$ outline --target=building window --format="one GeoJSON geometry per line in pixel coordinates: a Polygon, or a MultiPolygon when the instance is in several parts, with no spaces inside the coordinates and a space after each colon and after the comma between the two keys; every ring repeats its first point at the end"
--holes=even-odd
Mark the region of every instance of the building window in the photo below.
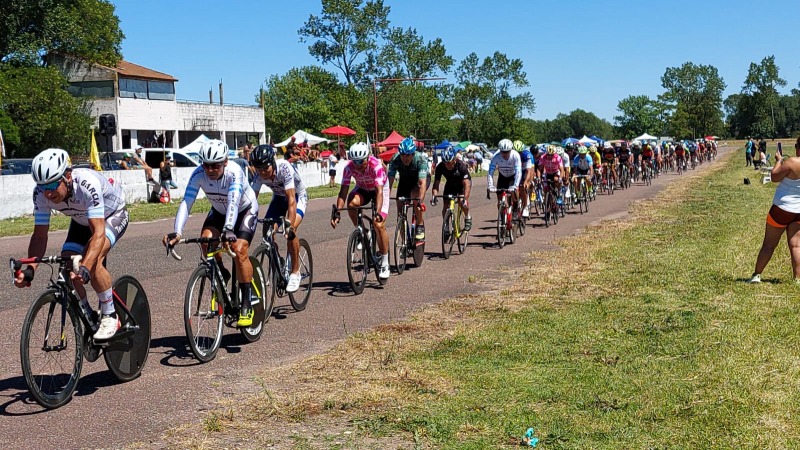
{"type": "Polygon", "coordinates": [[[154,81],[148,81],[148,95],[151,100],[175,100],[174,82],[154,81]]]}
{"type": "Polygon", "coordinates": [[[147,81],[127,78],[119,78],[119,97],[128,98],[147,99],[147,81]]]}
{"type": "Polygon", "coordinates": [[[110,98],[114,98],[114,85],[113,80],[106,80],[103,81],[72,82],[68,88],[68,92],[75,97],[110,98]]]}

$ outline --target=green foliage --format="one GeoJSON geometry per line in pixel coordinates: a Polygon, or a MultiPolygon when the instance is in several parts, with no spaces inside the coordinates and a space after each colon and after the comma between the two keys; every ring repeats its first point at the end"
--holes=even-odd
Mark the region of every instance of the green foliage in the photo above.
{"type": "Polygon", "coordinates": [[[5,27],[0,34],[0,61],[27,66],[40,64],[42,56],[50,52],[66,53],[89,61],[113,66],[121,59],[120,46],[124,36],[119,26],[119,20],[114,13],[114,6],[107,0],[5,0],[0,3],[0,16],[5,27]]]}
{"type": "Polygon", "coordinates": [[[410,78],[433,77],[437,75],[447,73],[454,63],[454,59],[448,55],[440,37],[426,44],[422,37],[418,35],[416,29],[409,28],[405,31],[401,28],[393,28],[387,33],[386,42],[377,58],[377,66],[382,78],[410,78]]]}
{"type": "Polygon", "coordinates": [[[780,70],[776,63],[774,55],[762,59],[759,64],[751,63],[743,86],[740,94],[734,94],[727,99],[725,104],[728,115],[728,128],[730,133],[737,137],[753,136],[770,137],[785,136],[800,128],[798,105],[793,96],[782,96],[777,92],[778,87],[786,86],[787,82],[778,75],[780,70]]]}
{"type": "Polygon", "coordinates": [[[357,131],[366,129],[366,125],[368,97],[353,86],[342,85],[334,74],[318,67],[307,66],[292,69],[284,76],[274,75],[268,79],[264,97],[265,120],[266,128],[273,137],[287,137],[298,129],[303,129],[317,133],[321,130],[335,124],[345,125],[357,131]]]}
{"type": "Polygon", "coordinates": [[[619,102],[617,108],[622,114],[614,118],[617,123],[619,137],[627,139],[633,138],[645,132],[652,134],[661,133],[664,129],[664,124],[660,118],[661,112],[659,107],[659,103],[652,100],[647,95],[640,95],[636,96],[630,96],[624,99],[619,102]]]}
{"type": "Polygon", "coordinates": [[[720,134],[723,128],[722,115],[722,93],[726,86],[716,67],[708,65],[697,65],[691,62],[686,62],[680,67],[668,67],[661,78],[662,86],[666,90],[659,99],[673,107],[676,113],[680,112],[678,119],[680,123],[668,123],[668,128],[672,130],[682,129],[684,133],[676,135],[683,137],[693,137],[711,134],[720,134]]]}
{"type": "Polygon", "coordinates": [[[367,77],[373,71],[380,38],[389,25],[388,16],[390,8],[384,6],[382,0],[369,1],[364,4],[363,0],[322,0],[322,12],[320,16],[311,15],[298,32],[301,42],[310,43],[308,48],[311,55],[324,64],[332,64],[341,71],[348,85],[364,85],[367,77]]]}
{"type": "Polygon", "coordinates": [[[439,86],[427,85],[416,82],[396,82],[394,83],[383,83],[378,95],[378,110],[379,130],[389,131],[396,130],[403,135],[412,134],[419,139],[438,139],[442,137],[455,135],[453,123],[449,119],[453,114],[451,104],[445,98],[447,88],[439,86]]]}
{"type": "Polygon", "coordinates": [[[18,129],[18,139],[7,141],[7,150],[18,157],[31,156],[48,147],[62,148],[73,154],[87,154],[91,119],[89,115],[88,106],[83,100],[72,97],[67,91],[67,82],[56,68],[35,67],[17,68],[4,67],[0,72],[0,110],[4,111],[14,124],[9,130],[18,129]]]}
{"type": "Polygon", "coordinates": [[[16,148],[20,143],[19,128],[15,125],[5,109],[6,108],[0,108],[0,131],[2,131],[2,135],[3,141],[7,149],[16,148]]]}

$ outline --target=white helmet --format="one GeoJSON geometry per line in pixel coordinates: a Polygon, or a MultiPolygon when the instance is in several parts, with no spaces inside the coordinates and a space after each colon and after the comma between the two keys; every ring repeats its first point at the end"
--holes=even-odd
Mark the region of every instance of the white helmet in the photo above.
{"type": "Polygon", "coordinates": [[[40,185],[50,183],[61,178],[70,166],[70,161],[69,156],[65,150],[54,148],[50,148],[43,151],[35,157],[32,163],[32,175],[35,182],[40,185]]]}
{"type": "Polygon", "coordinates": [[[564,149],[562,147],[558,146],[556,148],[556,154],[560,155],[558,156],[563,156],[564,154],[564,149]]]}
{"type": "Polygon", "coordinates": [[[514,146],[511,140],[507,139],[503,139],[499,142],[498,146],[498,149],[502,152],[507,152],[511,151],[514,147],[514,146]]]}
{"type": "Polygon", "coordinates": [[[214,139],[208,141],[203,144],[199,152],[199,156],[202,163],[218,163],[227,160],[229,148],[227,144],[219,140],[214,139]]]}
{"type": "Polygon", "coordinates": [[[370,154],[370,150],[368,145],[363,142],[359,142],[352,145],[348,151],[347,154],[348,159],[353,160],[362,160],[368,158],[370,154]]]}

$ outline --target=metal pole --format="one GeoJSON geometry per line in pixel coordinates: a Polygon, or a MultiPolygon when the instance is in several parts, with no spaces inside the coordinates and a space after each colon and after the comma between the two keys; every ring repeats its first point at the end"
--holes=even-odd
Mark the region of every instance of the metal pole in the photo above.
{"type": "Polygon", "coordinates": [[[375,142],[378,142],[378,126],[377,103],[377,88],[376,86],[379,79],[374,79],[373,82],[374,104],[374,138],[375,142]]]}

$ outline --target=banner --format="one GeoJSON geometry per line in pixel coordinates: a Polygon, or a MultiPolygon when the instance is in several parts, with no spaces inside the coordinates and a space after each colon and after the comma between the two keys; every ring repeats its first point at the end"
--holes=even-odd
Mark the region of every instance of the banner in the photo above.
{"type": "Polygon", "coordinates": [[[93,166],[94,170],[101,171],[102,167],[100,161],[99,153],[94,134],[94,130],[90,130],[91,136],[90,159],[90,161],[93,166]]]}

